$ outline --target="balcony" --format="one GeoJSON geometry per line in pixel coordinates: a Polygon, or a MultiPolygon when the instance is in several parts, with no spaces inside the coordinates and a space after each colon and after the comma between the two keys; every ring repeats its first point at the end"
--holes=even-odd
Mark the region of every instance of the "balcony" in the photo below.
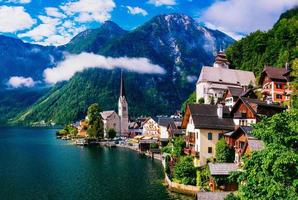
{"type": "Polygon", "coordinates": [[[195,144],[195,133],[189,133],[189,135],[185,136],[185,141],[190,144],[195,144]]]}
{"type": "Polygon", "coordinates": [[[247,114],[246,113],[242,113],[238,112],[236,113],[234,113],[234,118],[237,119],[246,119],[247,118],[247,114]]]}
{"type": "Polygon", "coordinates": [[[194,157],[198,157],[199,156],[199,152],[196,152],[194,148],[190,147],[186,148],[184,148],[184,154],[193,156],[194,157]]]}

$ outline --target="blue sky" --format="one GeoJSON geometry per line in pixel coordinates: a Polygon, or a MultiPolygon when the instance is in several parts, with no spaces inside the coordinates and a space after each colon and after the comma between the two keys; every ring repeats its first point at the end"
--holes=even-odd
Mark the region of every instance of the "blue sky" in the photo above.
{"type": "Polygon", "coordinates": [[[298,5],[298,0],[260,0],[256,1],[246,0],[185,0],[0,0],[0,34],[16,37],[20,38],[25,41],[45,45],[59,45],[67,43],[73,36],[82,31],[89,28],[98,28],[105,20],[112,20],[127,30],[131,30],[147,21],[155,15],[166,13],[183,13],[188,15],[212,29],[217,29],[222,31],[237,39],[244,35],[256,30],[268,30],[278,18],[280,14],[286,10],[298,5]]]}

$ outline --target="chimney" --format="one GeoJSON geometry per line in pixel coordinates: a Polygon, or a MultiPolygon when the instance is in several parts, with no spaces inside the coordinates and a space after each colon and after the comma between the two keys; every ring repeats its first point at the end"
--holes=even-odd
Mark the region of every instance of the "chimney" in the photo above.
{"type": "Polygon", "coordinates": [[[223,118],[223,105],[222,104],[218,104],[217,107],[217,112],[218,118],[223,118]]]}
{"type": "Polygon", "coordinates": [[[290,66],[288,62],[286,62],[285,65],[285,69],[289,71],[290,71],[290,66]]]}

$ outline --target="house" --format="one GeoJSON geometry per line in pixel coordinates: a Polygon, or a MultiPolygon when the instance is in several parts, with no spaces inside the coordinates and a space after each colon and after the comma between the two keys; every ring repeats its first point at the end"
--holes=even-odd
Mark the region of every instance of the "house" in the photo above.
{"type": "Polygon", "coordinates": [[[198,80],[196,84],[196,102],[198,103],[201,98],[203,98],[205,103],[208,104],[212,103],[213,100],[215,103],[222,99],[224,94],[228,87],[241,88],[248,88],[249,85],[255,85],[255,77],[253,72],[245,71],[241,70],[229,69],[229,63],[226,56],[223,52],[219,52],[215,59],[215,63],[214,63],[213,67],[203,66],[198,80]]]}
{"type": "Polygon", "coordinates": [[[215,157],[215,147],[218,140],[222,137],[225,132],[234,130],[234,123],[232,117],[231,119],[229,108],[220,104],[216,105],[200,104],[188,104],[185,113],[182,123],[182,128],[186,130],[186,144],[185,153],[194,156],[194,161],[195,166],[201,166],[206,164],[208,158],[215,157]]]}
{"type": "Polygon", "coordinates": [[[174,137],[180,137],[185,135],[185,130],[181,128],[182,123],[182,119],[178,118],[177,118],[172,121],[171,122],[168,126],[167,129],[169,134],[169,138],[170,142],[174,137]]]}
{"type": "Polygon", "coordinates": [[[209,168],[210,172],[210,178],[209,185],[211,189],[212,192],[217,191],[236,191],[238,188],[238,184],[236,183],[230,183],[226,181],[223,180],[225,179],[216,179],[216,177],[228,177],[230,174],[238,169],[238,166],[234,163],[208,163],[209,168]]]}
{"type": "Polygon", "coordinates": [[[159,118],[158,119],[158,123],[160,130],[160,140],[161,146],[166,146],[168,144],[169,140],[170,136],[169,138],[169,133],[167,128],[169,124],[173,121],[175,120],[173,118],[165,117],[161,117],[159,118]]]}
{"type": "Polygon", "coordinates": [[[263,72],[262,70],[261,76],[259,82],[262,88],[262,92],[265,101],[282,103],[290,100],[290,97],[291,91],[289,88],[290,76],[289,78],[290,70],[288,67],[283,68],[279,68],[275,67],[265,66],[263,72]]]}
{"type": "Polygon", "coordinates": [[[145,122],[144,120],[143,127],[143,135],[147,136],[151,136],[158,139],[160,138],[160,128],[158,124],[153,118],[149,117],[145,122]]]}
{"type": "Polygon", "coordinates": [[[101,115],[104,127],[104,136],[105,138],[109,135],[107,135],[109,129],[114,129],[119,136],[120,132],[120,119],[117,113],[113,110],[109,111],[105,111],[100,113],[101,115]]]}
{"type": "Polygon", "coordinates": [[[228,87],[223,96],[223,98],[225,106],[227,106],[231,108],[233,107],[239,98],[240,97],[246,97],[256,99],[257,97],[253,90],[249,89],[245,90],[244,88],[232,87],[228,87]]]}
{"type": "Polygon", "coordinates": [[[270,104],[266,102],[255,99],[243,97],[240,97],[237,101],[233,107],[231,111],[231,115],[233,116],[235,125],[238,126],[249,126],[252,124],[254,124],[260,120],[261,116],[265,116],[270,117],[285,110],[285,108],[279,105],[274,104],[270,104]]]}
{"type": "Polygon", "coordinates": [[[250,155],[252,151],[256,151],[260,150],[264,148],[264,144],[262,140],[259,140],[251,134],[252,130],[252,126],[240,126],[234,131],[226,133],[224,136],[227,143],[230,147],[234,148],[235,152],[235,163],[240,165],[241,157],[244,155],[250,155]]]}

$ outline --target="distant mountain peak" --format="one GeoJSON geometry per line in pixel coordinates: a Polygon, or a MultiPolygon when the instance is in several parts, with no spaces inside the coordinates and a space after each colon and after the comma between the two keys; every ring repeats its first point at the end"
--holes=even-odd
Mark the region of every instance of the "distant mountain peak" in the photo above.
{"type": "Polygon", "coordinates": [[[119,25],[112,21],[105,21],[99,29],[103,29],[116,30],[114,29],[118,30],[122,30],[123,32],[123,30],[119,25]]]}

